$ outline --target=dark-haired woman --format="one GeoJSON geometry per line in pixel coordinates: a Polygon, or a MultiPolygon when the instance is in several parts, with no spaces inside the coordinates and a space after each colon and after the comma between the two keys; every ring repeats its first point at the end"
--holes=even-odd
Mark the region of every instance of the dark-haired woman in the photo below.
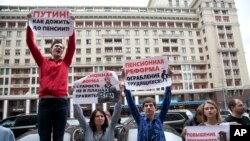
{"type": "Polygon", "coordinates": [[[119,100],[115,105],[114,109],[114,113],[112,115],[112,119],[110,123],[108,121],[106,114],[103,110],[98,108],[92,112],[92,113],[90,117],[90,121],[88,124],[86,121],[83,113],[82,110],[79,105],[75,104],[74,105],[74,113],[75,117],[79,120],[80,124],[83,129],[84,133],[83,136],[84,141],[114,141],[115,127],[120,117],[121,109],[121,97],[122,89],[120,92],[120,96],[119,100]]]}

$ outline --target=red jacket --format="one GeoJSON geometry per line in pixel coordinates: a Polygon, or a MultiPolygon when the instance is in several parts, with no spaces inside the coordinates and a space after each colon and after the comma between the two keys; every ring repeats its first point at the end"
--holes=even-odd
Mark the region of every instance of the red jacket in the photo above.
{"type": "Polygon", "coordinates": [[[66,49],[65,57],[63,59],[56,61],[52,59],[48,59],[42,55],[38,47],[34,41],[34,35],[30,27],[28,25],[26,33],[26,41],[29,48],[33,57],[35,60],[39,68],[39,79],[40,83],[39,92],[39,97],[48,96],[54,96],[58,97],[67,96],[68,94],[68,69],[72,61],[73,56],[75,51],[75,35],[74,31],[73,33],[69,38],[67,51],[66,49]]]}

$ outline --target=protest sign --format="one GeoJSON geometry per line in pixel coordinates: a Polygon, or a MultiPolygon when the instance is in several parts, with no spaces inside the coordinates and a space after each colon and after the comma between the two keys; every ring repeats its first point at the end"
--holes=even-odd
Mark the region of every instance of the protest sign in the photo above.
{"type": "Polygon", "coordinates": [[[119,82],[118,77],[115,73],[114,71],[101,71],[103,72],[98,72],[92,73],[89,75],[81,79],[74,82],[73,99],[73,103],[76,104],[83,104],[96,103],[113,102],[117,102],[119,98],[119,82]]]}
{"type": "Polygon", "coordinates": [[[126,74],[126,77],[124,82],[126,87],[126,89],[133,90],[140,90],[151,89],[156,88],[169,86],[172,84],[171,80],[168,76],[168,65],[167,58],[163,56],[159,57],[155,57],[142,59],[131,60],[127,60],[123,62],[123,67],[126,74]]]}
{"type": "Polygon", "coordinates": [[[69,9],[63,8],[47,8],[45,9],[35,9],[31,12],[31,16],[29,19],[29,25],[34,33],[44,36],[69,36],[73,34],[73,24],[74,24],[71,18],[70,19],[70,14],[69,9]]]}
{"type": "Polygon", "coordinates": [[[185,127],[186,131],[186,137],[185,135],[186,141],[230,141],[229,137],[230,137],[229,133],[230,134],[229,130],[230,125],[229,124],[227,125],[222,125],[204,126],[189,126],[185,127]]]}

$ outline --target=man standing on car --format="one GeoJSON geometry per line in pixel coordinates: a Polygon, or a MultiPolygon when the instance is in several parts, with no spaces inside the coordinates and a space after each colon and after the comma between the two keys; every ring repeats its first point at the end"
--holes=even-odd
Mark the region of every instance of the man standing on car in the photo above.
{"type": "Polygon", "coordinates": [[[250,125],[250,121],[249,118],[243,115],[245,111],[245,107],[243,103],[240,99],[233,99],[229,101],[228,106],[228,107],[232,113],[233,114],[228,115],[224,120],[226,121],[224,122],[236,122],[243,125],[250,125]]]}
{"type": "MultiPolygon", "coordinates": [[[[34,40],[34,35],[32,31],[30,26],[28,25],[26,33],[26,41],[31,53],[37,64],[39,69],[39,80],[40,78],[39,87],[39,94],[38,117],[38,130],[40,141],[51,141],[51,133],[53,133],[53,141],[63,141],[63,139],[69,107],[67,98],[68,94],[68,71],[71,64],[72,60],[75,50],[76,45],[75,42],[75,32],[70,36],[68,42],[68,47],[66,48],[65,47],[60,40],[55,40],[51,45],[50,52],[51,50],[51,58],[49,59],[41,53],[39,49],[34,40]],[[65,56],[63,58],[63,54],[66,49],[65,56]]],[[[32,17],[29,13],[28,18],[32,17]]],[[[71,19],[74,20],[74,17],[71,16],[71,19]]]]}
{"type": "MultiPolygon", "coordinates": [[[[156,104],[154,99],[150,97],[145,98],[143,102],[143,110],[145,113],[145,115],[141,115],[138,110],[134,102],[130,91],[126,89],[124,90],[128,105],[133,116],[138,126],[137,141],[166,141],[165,137],[164,132],[163,122],[167,114],[169,108],[171,97],[171,87],[165,87],[164,97],[161,110],[159,114],[160,115],[155,115],[155,113],[157,109],[156,104]]],[[[172,73],[170,69],[168,71],[168,75],[172,77],[172,73]]],[[[125,73],[123,70],[121,77],[124,79],[125,77],[125,73]]]]}

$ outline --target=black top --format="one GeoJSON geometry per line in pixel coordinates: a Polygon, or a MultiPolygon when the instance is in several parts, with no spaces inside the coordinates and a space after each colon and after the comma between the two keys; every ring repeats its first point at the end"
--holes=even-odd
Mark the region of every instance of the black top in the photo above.
{"type": "Polygon", "coordinates": [[[231,115],[229,115],[224,119],[226,123],[227,122],[236,122],[243,125],[250,125],[250,121],[248,117],[244,116],[240,117],[242,118],[237,118],[231,115]]]}

